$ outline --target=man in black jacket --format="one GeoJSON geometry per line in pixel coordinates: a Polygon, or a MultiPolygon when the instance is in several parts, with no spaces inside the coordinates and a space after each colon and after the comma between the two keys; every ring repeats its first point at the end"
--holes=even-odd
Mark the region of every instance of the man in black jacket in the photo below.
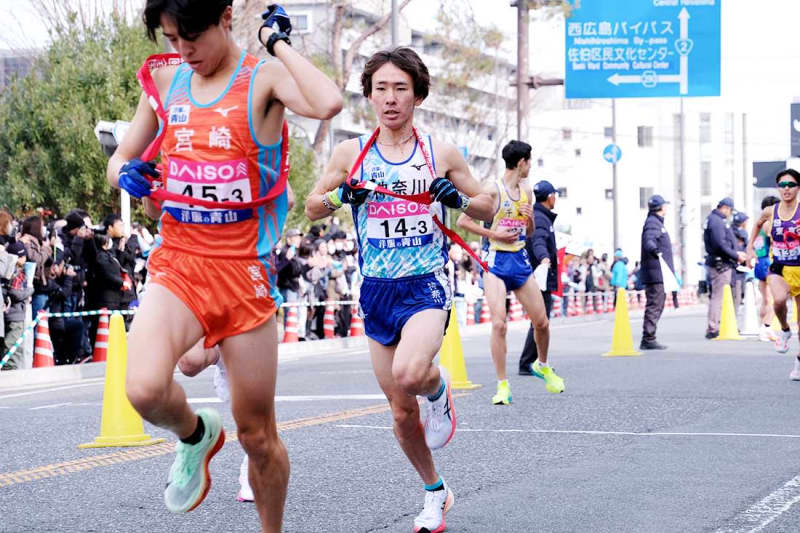
{"type": "MultiPolygon", "coordinates": [[[[543,180],[534,185],[533,191],[536,201],[533,207],[535,229],[532,235],[527,236],[526,247],[531,264],[534,270],[541,264],[548,264],[546,287],[540,287],[544,301],[548,320],[552,309],[552,293],[558,289],[558,278],[557,249],[553,223],[557,216],[552,210],[555,206],[557,195],[556,190],[550,182],[543,180]]],[[[533,326],[531,323],[519,363],[519,375],[532,375],[531,366],[537,357],[537,347],[535,343],[533,326]]]]}
{"type": "Polygon", "coordinates": [[[641,267],[640,272],[641,280],[645,287],[646,304],[644,314],[643,331],[640,348],[644,350],[667,348],[656,341],[657,324],[663,311],[666,298],[660,260],[662,257],[674,273],[671,243],[669,235],[664,225],[664,219],[667,201],[661,195],[653,195],[648,202],[649,212],[644,224],[641,241],[641,267]]]}
{"type": "Polygon", "coordinates": [[[711,339],[718,336],[722,302],[723,290],[725,285],[730,285],[733,268],[739,263],[745,261],[746,257],[744,252],[736,250],[735,240],[732,232],[725,221],[733,212],[733,199],[726,197],[721,200],[715,209],[708,215],[704,227],[704,243],[707,254],[706,259],[706,268],[708,280],[711,287],[711,295],[709,301],[706,338],[711,339]]]}

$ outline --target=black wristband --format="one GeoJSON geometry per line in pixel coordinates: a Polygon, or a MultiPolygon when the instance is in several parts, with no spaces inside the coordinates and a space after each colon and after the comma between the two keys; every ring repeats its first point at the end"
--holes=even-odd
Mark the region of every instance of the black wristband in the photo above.
{"type": "Polygon", "coordinates": [[[286,33],[282,32],[276,32],[271,34],[267,41],[265,46],[267,50],[270,55],[275,56],[274,49],[275,44],[279,40],[285,41],[287,45],[291,46],[291,42],[289,37],[286,33]]]}

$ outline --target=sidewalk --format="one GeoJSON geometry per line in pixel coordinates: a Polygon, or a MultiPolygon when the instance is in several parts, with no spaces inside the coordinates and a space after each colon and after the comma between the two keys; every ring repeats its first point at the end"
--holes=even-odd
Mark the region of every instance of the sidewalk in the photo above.
{"type": "MultiPolygon", "coordinates": [[[[7,371],[0,373],[0,391],[6,392],[14,388],[59,383],[65,383],[104,377],[106,362],[7,371]]],[[[323,355],[346,351],[360,350],[367,351],[368,345],[366,336],[341,338],[279,344],[279,361],[294,360],[306,355],[323,355]]],[[[577,317],[563,317],[551,319],[551,325],[558,326],[576,323],[605,321],[613,324],[614,313],[602,313],[577,317]]],[[[491,329],[491,322],[460,327],[461,337],[473,337],[488,336],[491,329]]],[[[693,305],[674,309],[665,309],[662,319],[674,316],[683,316],[692,314],[705,313],[705,306],[693,305]]],[[[508,328],[514,330],[528,329],[529,320],[508,322],[508,328]]],[[[638,310],[629,312],[631,320],[641,319],[644,311],[638,310]]]]}

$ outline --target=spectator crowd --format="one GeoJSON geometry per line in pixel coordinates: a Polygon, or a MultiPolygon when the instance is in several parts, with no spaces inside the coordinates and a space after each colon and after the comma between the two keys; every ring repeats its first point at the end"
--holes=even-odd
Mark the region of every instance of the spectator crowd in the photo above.
{"type": "MultiPolygon", "coordinates": [[[[137,306],[147,275],[146,261],[149,251],[159,241],[144,226],[134,223],[130,233],[126,234],[121,216],[110,213],[96,225],[86,211],[75,209],[62,218],[47,219],[42,213],[18,218],[0,209],[0,285],[5,319],[0,322],[0,345],[4,356],[23,334],[26,305],[30,305],[34,317],[42,310],[54,314],[99,310],[126,310],[137,306]]],[[[288,320],[287,307],[295,307],[299,340],[324,339],[325,308],[334,309],[335,337],[347,337],[360,286],[356,236],[342,227],[339,218],[332,217],[328,224],[312,225],[305,234],[295,227],[286,230],[283,241],[273,252],[272,262],[277,279],[277,286],[285,306],[280,320],[288,320]]],[[[604,253],[598,259],[591,248],[580,255],[567,255],[561,281],[565,294],[611,291],[619,287],[642,290],[638,261],[632,269],[620,249],[610,258],[604,253]]],[[[71,364],[90,360],[98,324],[98,316],[57,316],[49,316],[48,322],[56,364],[71,364]]],[[[464,317],[463,301],[473,306],[474,317],[480,316],[483,304],[483,284],[480,265],[458,246],[450,246],[448,270],[460,318],[464,317]]],[[[1,369],[9,370],[21,367],[22,350],[17,350],[1,369]]],[[[480,255],[481,243],[472,240],[469,247],[480,255]]],[[[565,316],[569,298],[563,299],[565,316]]]]}
{"type": "MultiPolygon", "coordinates": [[[[45,212],[17,219],[7,211],[0,209],[0,290],[4,321],[0,321],[0,337],[4,356],[23,334],[26,306],[30,305],[34,317],[41,311],[52,313],[73,313],[97,309],[124,310],[136,305],[146,272],[146,257],[154,242],[153,236],[143,227],[135,223],[127,236],[120,215],[109,214],[96,226],[87,212],[76,208],[62,218],[47,221],[45,212]]],[[[56,365],[86,361],[91,355],[99,317],[69,316],[53,316],[48,321],[56,365]]],[[[23,350],[17,350],[1,369],[11,370],[21,367],[23,350]]]]}

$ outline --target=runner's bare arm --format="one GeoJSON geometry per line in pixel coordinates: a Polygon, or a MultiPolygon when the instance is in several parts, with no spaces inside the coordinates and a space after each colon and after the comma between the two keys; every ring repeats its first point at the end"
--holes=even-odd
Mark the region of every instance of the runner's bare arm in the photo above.
{"type": "Polygon", "coordinates": [[[532,235],[535,229],[535,223],[533,215],[532,200],[532,189],[526,185],[528,185],[527,180],[520,183],[520,190],[524,189],[526,194],[527,202],[520,207],[520,213],[528,218],[526,222],[526,235],[532,235]]]}
{"type": "Polygon", "coordinates": [[[760,231],[764,229],[768,232],[770,228],[765,228],[772,215],[773,206],[772,208],[771,206],[764,209],[753,226],[750,237],[746,246],[746,250],[748,261],[755,256],[754,243],[757,238],[760,231]]]}
{"type": "Polygon", "coordinates": [[[119,188],[118,181],[119,170],[126,162],[141,155],[155,136],[158,129],[158,119],[149,104],[146,95],[142,93],[134,116],[130,126],[123,140],[109,160],[107,167],[107,180],[112,187],[119,188]]]}
{"type": "Polygon", "coordinates": [[[435,142],[437,163],[437,168],[442,171],[458,190],[470,198],[470,203],[465,212],[468,216],[488,222],[492,221],[495,213],[495,203],[490,194],[483,190],[479,182],[472,176],[467,164],[460,152],[454,145],[442,142],[435,142]]]}
{"type": "MultiPolygon", "coordinates": [[[[341,111],[343,103],[341,92],[334,82],[318,69],[307,59],[283,41],[277,41],[274,47],[275,55],[282,62],[265,64],[272,80],[278,80],[274,88],[274,96],[288,108],[299,115],[321,120],[331,119],[341,111]]],[[[265,29],[263,38],[267,39],[268,35],[265,29]]]]}
{"type": "Polygon", "coordinates": [[[358,155],[358,139],[353,139],[343,142],[335,147],[325,171],[312,190],[306,200],[305,207],[305,214],[312,221],[320,219],[330,215],[334,212],[323,204],[323,196],[336,189],[347,179],[351,165],[358,155]]]}
{"type": "MultiPolygon", "coordinates": [[[[497,237],[496,232],[477,223],[466,213],[461,213],[458,218],[456,224],[460,228],[477,235],[491,239],[495,239],[497,237]]],[[[490,196],[493,206],[497,206],[497,189],[492,182],[482,187],[482,192],[490,196]]]]}
{"type": "MultiPolygon", "coordinates": [[[[112,187],[119,188],[118,181],[118,176],[120,168],[131,159],[140,157],[144,151],[157,134],[159,125],[157,115],[149,104],[147,96],[142,92],[134,116],[123,140],[109,160],[107,168],[107,179],[112,187]]],[[[162,103],[165,98],[167,90],[177,68],[170,66],[156,69],[151,73],[162,103]]]]}

